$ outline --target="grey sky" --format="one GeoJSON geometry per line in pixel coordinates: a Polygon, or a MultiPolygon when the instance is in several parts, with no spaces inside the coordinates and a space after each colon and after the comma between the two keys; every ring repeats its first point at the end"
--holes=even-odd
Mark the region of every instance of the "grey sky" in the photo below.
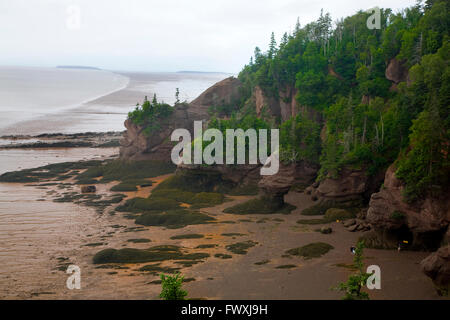
{"type": "Polygon", "coordinates": [[[274,31],[278,41],[285,31],[292,30],[298,16],[302,25],[317,19],[321,8],[331,13],[333,20],[352,14],[361,9],[365,10],[376,6],[393,8],[394,12],[415,4],[415,0],[264,0],[158,0],[0,0],[0,65],[54,66],[59,65],[87,65],[116,70],[161,71],[195,70],[237,72],[248,62],[255,46],[266,49],[270,38],[270,32],[274,31]],[[80,28],[76,28],[76,20],[70,19],[77,13],[69,10],[74,6],[80,10],[80,28]]]}

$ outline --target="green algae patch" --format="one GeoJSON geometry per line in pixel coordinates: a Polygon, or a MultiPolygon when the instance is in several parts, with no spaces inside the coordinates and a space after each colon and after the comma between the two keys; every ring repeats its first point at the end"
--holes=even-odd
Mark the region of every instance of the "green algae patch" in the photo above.
{"type": "Polygon", "coordinates": [[[334,201],[324,201],[305,209],[300,213],[303,215],[312,216],[319,215],[323,215],[330,209],[345,209],[352,212],[356,209],[361,207],[361,205],[360,201],[356,201],[347,203],[341,203],[334,201]]]}
{"type": "Polygon", "coordinates": [[[165,267],[161,267],[160,264],[153,264],[151,265],[146,265],[142,267],[137,270],[138,271],[144,272],[156,275],[156,274],[163,273],[168,273],[172,274],[177,272],[181,269],[179,268],[165,267]]]}
{"type": "Polygon", "coordinates": [[[306,258],[304,259],[308,259],[320,257],[325,254],[329,251],[335,248],[331,245],[326,243],[320,242],[316,242],[300,247],[291,249],[286,251],[286,254],[294,256],[300,256],[306,258]]]}
{"type": "Polygon", "coordinates": [[[258,194],[259,190],[257,185],[255,184],[248,184],[244,185],[239,185],[231,190],[228,194],[233,196],[256,195],[258,194]]]}
{"type": "Polygon", "coordinates": [[[201,249],[214,248],[218,246],[217,244],[201,244],[197,246],[196,245],[195,249],[201,249]]]}
{"type": "Polygon", "coordinates": [[[200,234],[182,234],[184,235],[179,235],[170,237],[170,239],[174,240],[183,239],[196,239],[203,238],[204,236],[200,234]]]}
{"type": "Polygon", "coordinates": [[[158,161],[154,160],[138,161],[125,161],[119,159],[103,163],[101,164],[90,168],[84,172],[77,176],[77,180],[97,178],[102,177],[99,183],[104,183],[114,181],[127,181],[139,179],[151,178],[174,172],[176,167],[172,162],[158,161]]]}
{"type": "Polygon", "coordinates": [[[213,170],[209,170],[205,167],[198,170],[191,170],[184,172],[177,173],[160,183],[154,190],[167,189],[179,189],[179,190],[197,193],[204,192],[212,192],[225,193],[231,190],[235,186],[230,182],[223,180],[221,173],[213,170]]]}
{"type": "Polygon", "coordinates": [[[270,260],[263,260],[261,261],[256,262],[253,264],[258,265],[264,265],[270,262],[270,260]]]}
{"type": "Polygon", "coordinates": [[[354,211],[344,209],[336,208],[331,208],[327,209],[323,218],[313,219],[302,219],[297,221],[298,224],[311,224],[309,225],[318,224],[324,224],[332,222],[339,220],[340,221],[350,219],[355,217],[356,216],[354,211]]]}
{"type": "Polygon", "coordinates": [[[246,236],[246,234],[238,233],[223,233],[220,235],[228,237],[242,236],[246,236]]]}
{"type": "Polygon", "coordinates": [[[184,209],[179,209],[175,210],[170,210],[160,213],[153,213],[151,212],[142,214],[136,218],[135,223],[146,226],[162,226],[173,229],[182,228],[188,225],[203,224],[209,223],[216,220],[215,219],[207,215],[197,212],[192,212],[188,210],[184,209]]]}
{"type": "Polygon", "coordinates": [[[350,219],[355,217],[355,214],[347,210],[338,208],[329,208],[325,213],[324,219],[331,222],[331,221],[342,220],[350,219]]]}
{"type": "Polygon", "coordinates": [[[197,193],[188,191],[184,191],[179,189],[164,189],[160,188],[154,191],[153,191],[149,198],[151,199],[158,198],[170,199],[178,202],[179,204],[184,203],[190,204],[193,209],[199,208],[210,207],[223,203],[226,199],[224,195],[220,193],[212,192],[201,192],[197,193]]]}
{"type": "Polygon", "coordinates": [[[114,204],[120,203],[126,196],[121,194],[115,194],[110,196],[104,197],[100,195],[96,194],[86,194],[74,192],[69,193],[65,193],[62,197],[56,198],[52,201],[57,202],[63,202],[61,203],[69,202],[90,207],[94,207],[98,213],[102,213],[108,207],[114,204]]]}
{"type": "Polygon", "coordinates": [[[127,242],[136,243],[148,243],[152,241],[150,239],[142,238],[138,238],[136,239],[128,239],[127,242]]]}
{"type": "Polygon", "coordinates": [[[99,242],[97,243],[89,243],[82,246],[89,247],[95,247],[105,245],[108,243],[99,242]]]}
{"type": "Polygon", "coordinates": [[[236,254],[247,254],[247,250],[252,247],[258,244],[258,243],[251,240],[248,241],[236,243],[229,245],[228,244],[225,248],[229,251],[236,254]]]}
{"type": "Polygon", "coordinates": [[[21,183],[36,182],[58,178],[62,175],[68,174],[71,170],[81,170],[90,168],[96,166],[100,165],[102,162],[98,160],[93,160],[89,161],[67,162],[53,164],[31,169],[26,169],[17,171],[9,172],[0,175],[0,182],[16,182],[21,183]]]}
{"type": "Polygon", "coordinates": [[[152,185],[152,181],[147,180],[143,179],[132,179],[130,180],[126,180],[114,186],[110,189],[111,191],[128,192],[136,191],[138,190],[138,186],[141,187],[147,187],[152,185]]]}
{"type": "Polygon", "coordinates": [[[182,267],[190,267],[194,265],[205,261],[203,260],[184,260],[180,261],[177,261],[173,263],[182,265],[182,267]]]}
{"type": "Polygon", "coordinates": [[[146,249],[141,249],[127,248],[116,250],[118,249],[104,249],[95,254],[93,261],[94,264],[116,263],[135,263],[152,262],[170,260],[197,260],[209,257],[209,254],[205,253],[183,253],[179,246],[163,245],[161,246],[157,246],[146,249]]]}
{"type": "Polygon", "coordinates": [[[333,266],[341,268],[343,268],[347,269],[351,271],[356,271],[359,269],[353,264],[347,264],[343,263],[339,263],[337,264],[333,264],[333,266]]]}
{"type": "Polygon", "coordinates": [[[285,265],[280,265],[274,268],[279,269],[289,269],[296,268],[297,266],[292,264],[289,264],[285,265]]]}
{"type": "Polygon", "coordinates": [[[130,212],[134,212],[134,213],[138,212],[157,211],[177,209],[180,207],[177,201],[171,199],[159,198],[142,198],[138,197],[136,198],[128,199],[123,205],[116,208],[117,211],[130,212]]]}
{"type": "Polygon", "coordinates": [[[239,214],[275,214],[279,213],[284,214],[288,214],[297,207],[287,203],[283,203],[282,205],[267,198],[261,197],[262,198],[252,199],[246,202],[227,208],[223,211],[224,213],[239,214]]]}
{"type": "Polygon", "coordinates": [[[218,253],[214,255],[214,257],[222,259],[231,259],[232,257],[231,255],[220,253],[218,253]]]}

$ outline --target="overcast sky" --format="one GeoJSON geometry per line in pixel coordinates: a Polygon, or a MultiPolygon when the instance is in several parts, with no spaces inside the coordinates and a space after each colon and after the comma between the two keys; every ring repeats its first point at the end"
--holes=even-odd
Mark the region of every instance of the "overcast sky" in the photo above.
{"type": "Polygon", "coordinates": [[[394,12],[415,4],[415,0],[231,0],[34,0],[0,0],[0,65],[50,66],[61,65],[88,65],[114,70],[153,71],[170,71],[189,70],[238,72],[249,60],[256,45],[266,51],[271,32],[274,31],[278,42],[284,32],[292,30],[298,16],[302,26],[318,18],[321,8],[331,13],[333,20],[350,15],[361,9],[366,10],[376,6],[393,8],[394,12]]]}

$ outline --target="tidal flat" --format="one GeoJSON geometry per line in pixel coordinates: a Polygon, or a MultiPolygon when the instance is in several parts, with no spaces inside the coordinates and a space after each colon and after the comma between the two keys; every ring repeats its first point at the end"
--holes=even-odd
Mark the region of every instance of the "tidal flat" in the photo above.
{"type": "MultiPolygon", "coordinates": [[[[183,284],[190,298],[223,299],[340,299],[341,293],[329,289],[349,277],[353,257],[348,248],[355,244],[362,232],[348,232],[341,223],[327,221],[313,226],[297,224],[299,220],[310,218],[300,213],[305,209],[312,206],[313,202],[304,193],[290,192],[284,199],[296,208],[290,213],[256,214],[243,214],[224,213],[225,209],[256,199],[257,195],[223,195],[227,200],[223,201],[214,196],[210,205],[192,209],[182,201],[187,200],[182,197],[174,201],[186,210],[193,210],[212,219],[205,223],[188,223],[177,228],[139,224],[134,214],[115,209],[130,199],[151,197],[153,189],[158,198],[164,198],[164,187],[157,188],[160,183],[171,177],[172,172],[147,178],[153,183],[136,185],[136,190],[119,192],[113,189],[120,181],[95,174],[96,194],[82,194],[78,179],[83,173],[95,169],[84,168],[50,177],[44,181],[0,183],[0,297],[4,299],[157,299],[160,291],[159,273],[181,272],[188,280],[183,284]],[[66,269],[73,263],[81,268],[81,290],[68,290],[66,269]],[[322,243],[320,253],[302,258],[297,249],[315,243],[322,243]],[[324,235],[314,230],[322,225],[331,226],[334,233],[324,235]]],[[[381,266],[383,290],[369,291],[371,299],[439,299],[430,280],[421,272],[418,264],[428,253],[423,252],[365,249],[365,265],[376,264],[381,266]]],[[[98,161],[115,161],[109,154],[94,157],[98,161]]],[[[174,199],[174,192],[169,192],[167,199],[174,199]]],[[[90,148],[91,156],[98,150],[90,148]]],[[[76,157],[64,160],[81,160],[76,157]]]]}

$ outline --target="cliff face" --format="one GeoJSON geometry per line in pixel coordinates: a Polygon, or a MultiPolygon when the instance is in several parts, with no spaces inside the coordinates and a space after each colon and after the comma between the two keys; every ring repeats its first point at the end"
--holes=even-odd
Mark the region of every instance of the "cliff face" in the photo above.
{"type": "Polygon", "coordinates": [[[293,163],[286,165],[281,164],[277,174],[265,176],[260,180],[258,186],[262,190],[265,197],[270,198],[279,203],[283,203],[283,198],[285,194],[287,194],[292,187],[297,185],[301,187],[304,187],[312,183],[316,177],[318,169],[318,165],[312,165],[302,161],[302,162],[293,163]]]}
{"type": "Polygon", "coordinates": [[[257,116],[261,116],[263,112],[267,112],[268,115],[276,118],[280,118],[283,122],[294,116],[298,113],[298,109],[295,97],[299,91],[296,89],[291,87],[287,87],[283,90],[279,92],[279,100],[272,97],[267,97],[259,86],[256,86],[253,93],[253,99],[255,104],[257,116]]]}
{"type": "Polygon", "coordinates": [[[408,71],[407,67],[404,66],[404,61],[399,61],[398,59],[394,58],[390,60],[385,72],[385,75],[387,79],[397,84],[401,82],[407,81],[408,75],[408,71]]]}
{"type": "Polygon", "coordinates": [[[344,206],[359,206],[364,203],[369,199],[371,194],[377,190],[383,181],[383,177],[382,173],[374,176],[368,176],[364,169],[359,169],[343,168],[337,178],[327,177],[319,183],[315,183],[306,190],[309,195],[310,193],[313,200],[326,203],[335,203],[344,206]]]}
{"type": "Polygon", "coordinates": [[[450,199],[447,197],[436,198],[428,197],[422,201],[414,204],[409,204],[403,201],[403,185],[400,180],[395,177],[395,168],[393,164],[387,170],[384,182],[384,187],[378,192],[372,194],[367,215],[367,219],[372,225],[378,233],[379,240],[387,247],[397,247],[397,241],[408,239],[410,248],[429,250],[438,248],[449,225],[450,221],[450,199]]]}
{"type": "Polygon", "coordinates": [[[408,68],[404,65],[404,61],[399,61],[398,59],[394,58],[390,60],[385,72],[385,76],[388,80],[392,81],[392,84],[390,90],[393,91],[397,90],[397,85],[401,82],[407,82],[409,81],[408,74],[408,68]]]}
{"type": "Polygon", "coordinates": [[[125,160],[157,160],[170,161],[171,150],[174,144],[169,137],[176,128],[184,128],[188,130],[193,134],[193,121],[204,121],[209,118],[208,109],[211,106],[233,103],[239,96],[240,81],[232,76],[217,83],[208,89],[193,101],[189,104],[180,104],[174,107],[173,113],[161,123],[161,129],[148,136],[144,134],[144,127],[136,125],[131,120],[127,119],[124,124],[127,129],[120,143],[120,157],[125,160]]]}

